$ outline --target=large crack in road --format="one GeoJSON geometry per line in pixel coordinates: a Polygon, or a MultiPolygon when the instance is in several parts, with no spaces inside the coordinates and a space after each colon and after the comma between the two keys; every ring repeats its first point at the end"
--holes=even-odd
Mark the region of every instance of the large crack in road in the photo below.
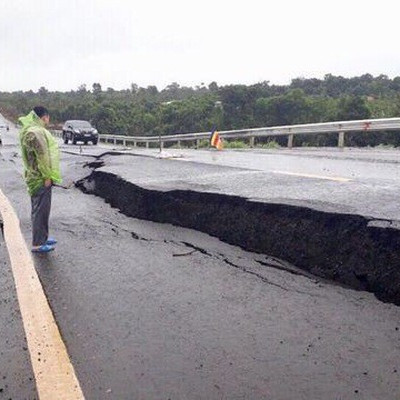
{"type": "Polygon", "coordinates": [[[97,195],[127,216],[162,223],[167,223],[204,232],[216,237],[225,242],[253,252],[262,253],[285,260],[311,274],[349,286],[357,290],[364,290],[374,293],[380,300],[400,305],[400,259],[397,252],[400,247],[400,231],[389,221],[379,221],[362,216],[319,211],[304,207],[282,204],[273,204],[253,201],[245,198],[222,194],[181,190],[162,191],[146,189],[125,180],[115,174],[96,169],[105,165],[99,156],[96,162],[86,165],[94,170],[89,176],[77,182],[76,186],[86,193],[97,195]]]}

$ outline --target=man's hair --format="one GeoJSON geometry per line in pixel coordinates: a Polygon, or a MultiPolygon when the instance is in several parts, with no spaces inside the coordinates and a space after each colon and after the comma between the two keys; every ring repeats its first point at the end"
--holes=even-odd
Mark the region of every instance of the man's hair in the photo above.
{"type": "Polygon", "coordinates": [[[33,110],[39,118],[42,118],[44,116],[48,116],[49,114],[48,110],[44,107],[42,106],[37,106],[33,108],[33,110]]]}

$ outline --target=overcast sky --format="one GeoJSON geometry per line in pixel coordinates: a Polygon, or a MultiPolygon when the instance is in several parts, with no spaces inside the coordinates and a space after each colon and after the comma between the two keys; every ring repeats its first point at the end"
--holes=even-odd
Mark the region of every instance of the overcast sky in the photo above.
{"type": "Polygon", "coordinates": [[[129,88],[132,82],[142,86],[155,85],[160,89],[175,81],[184,86],[194,86],[215,81],[220,85],[235,83],[250,84],[263,81],[284,84],[297,77],[322,77],[328,73],[347,77],[370,73],[374,75],[385,74],[391,77],[400,75],[400,42],[399,16],[395,1],[310,0],[292,1],[287,0],[263,1],[187,0],[141,1],[123,0],[3,0],[0,4],[0,91],[35,90],[42,86],[52,90],[74,90],[84,83],[89,88],[98,81],[104,89],[111,87],[118,89],[129,88]]]}

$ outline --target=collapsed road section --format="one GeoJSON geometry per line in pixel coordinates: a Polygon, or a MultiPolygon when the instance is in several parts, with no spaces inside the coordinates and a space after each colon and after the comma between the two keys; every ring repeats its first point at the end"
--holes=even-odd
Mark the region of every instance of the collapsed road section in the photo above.
{"type": "MultiPolygon", "coordinates": [[[[391,221],[375,219],[360,215],[336,212],[326,212],[307,207],[251,200],[244,197],[204,190],[197,190],[188,188],[175,190],[162,186],[143,184],[144,180],[127,179],[116,172],[120,167],[113,169],[104,168],[104,159],[89,166],[93,169],[92,174],[76,183],[83,192],[99,196],[128,216],[156,222],[167,223],[200,231],[214,236],[227,243],[239,246],[245,250],[267,254],[287,261],[313,274],[348,286],[358,290],[365,290],[373,293],[381,300],[400,305],[400,259],[398,252],[400,245],[400,230],[391,221]]],[[[173,164],[159,166],[164,160],[145,160],[157,169],[169,169],[173,164]]],[[[182,169],[182,162],[173,161],[182,169]]],[[[131,168],[135,169],[135,162],[130,162],[131,168]]]]}

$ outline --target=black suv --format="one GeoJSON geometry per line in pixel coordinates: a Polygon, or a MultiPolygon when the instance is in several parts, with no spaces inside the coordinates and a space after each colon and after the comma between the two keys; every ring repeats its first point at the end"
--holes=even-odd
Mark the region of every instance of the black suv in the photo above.
{"type": "Polygon", "coordinates": [[[99,136],[97,131],[89,122],[81,120],[70,120],[65,122],[63,129],[62,137],[65,144],[68,144],[68,141],[72,141],[73,144],[75,144],[79,141],[84,142],[85,145],[90,141],[95,145],[97,145],[99,136]]]}

